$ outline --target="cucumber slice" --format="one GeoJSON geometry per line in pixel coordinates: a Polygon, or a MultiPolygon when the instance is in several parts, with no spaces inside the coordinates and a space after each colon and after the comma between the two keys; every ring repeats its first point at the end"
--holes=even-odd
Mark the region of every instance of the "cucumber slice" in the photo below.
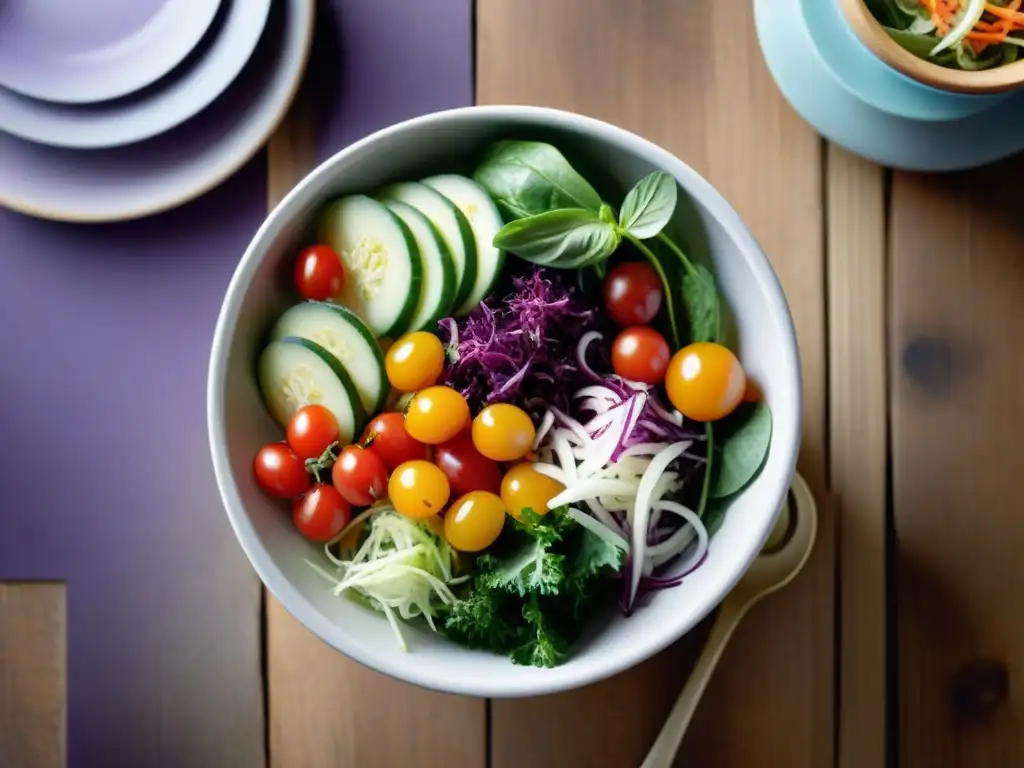
{"type": "Polygon", "coordinates": [[[448,249],[454,264],[457,287],[452,303],[453,308],[461,307],[475,283],[476,269],[475,239],[469,223],[459,209],[446,197],[429,186],[416,182],[403,182],[389,186],[380,191],[379,198],[385,201],[397,200],[416,208],[433,223],[448,249]]]}
{"type": "Polygon", "coordinates": [[[270,340],[277,341],[290,337],[307,339],[323,347],[342,365],[351,378],[365,411],[371,415],[381,410],[388,394],[389,385],[386,375],[383,354],[371,331],[353,311],[333,303],[311,301],[298,304],[284,312],[271,331],[270,340]]]}
{"type": "Polygon", "coordinates": [[[269,412],[278,423],[285,427],[298,409],[310,404],[320,404],[329,409],[338,421],[341,444],[351,443],[364,427],[365,412],[351,378],[340,363],[324,347],[306,339],[288,337],[268,344],[261,355],[258,366],[259,385],[269,412]]]}
{"type": "Polygon", "coordinates": [[[490,294],[500,275],[504,262],[505,252],[493,246],[494,235],[504,226],[504,222],[496,206],[484,188],[471,179],[455,174],[442,174],[423,179],[422,183],[436,190],[454,203],[467,219],[474,235],[476,258],[476,272],[474,284],[460,305],[453,311],[456,316],[467,314],[490,294]]]}
{"type": "Polygon", "coordinates": [[[419,300],[409,325],[410,331],[423,330],[436,333],[438,321],[446,316],[452,308],[456,287],[455,269],[450,253],[431,222],[419,211],[408,204],[395,200],[388,201],[384,204],[407,225],[414,237],[421,260],[422,278],[419,300]]]}
{"type": "Polygon", "coordinates": [[[346,270],[346,282],[340,301],[362,318],[376,337],[398,337],[407,329],[418,299],[421,276],[420,260],[412,234],[401,220],[380,203],[364,195],[353,195],[333,202],[326,207],[319,222],[319,239],[338,253],[346,270]]]}

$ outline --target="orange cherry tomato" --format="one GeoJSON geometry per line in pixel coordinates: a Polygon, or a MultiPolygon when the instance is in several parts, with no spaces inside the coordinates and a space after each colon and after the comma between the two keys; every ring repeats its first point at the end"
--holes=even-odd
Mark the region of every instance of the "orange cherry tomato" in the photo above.
{"type": "Polygon", "coordinates": [[[439,339],[433,334],[423,331],[418,331],[401,336],[388,350],[385,357],[385,369],[389,381],[396,390],[403,392],[414,392],[435,384],[442,371],[444,362],[444,349],[439,339]]]}
{"type": "Polygon", "coordinates": [[[435,385],[419,391],[411,400],[405,415],[405,429],[412,438],[422,443],[434,445],[448,441],[460,433],[469,421],[470,413],[468,403],[461,393],[447,386],[435,385]]]}
{"type": "Polygon", "coordinates": [[[519,407],[504,403],[497,403],[485,407],[472,422],[472,441],[478,451],[490,460],[505,462],[520,459],[528,453],[535,437],[535,428],[528,414],[519,407]]]}
{"type": "Polygon", "coordinates": [[[438,466],[424,460],[412,460],[404,463],[395,469],[391,476],[388,486],[388,496],[395,510],[409,518],[418,519],[426,519],[438,514],[448,502],[450,494],[450,486],[447,478],[438,466]]]}
{"type": "Polygon", "coordinates": [[[685,417],[699,421],[717,421],[729,415],[741,402],[747,389],[746,375],[738,359],[728,348],[714,342],[697,342],[689,345],[679,350],[670,360],[665,381],[667,394],[672,403],[685,417]]]}
{"type": "Polygon", "coordinates": [[[561,483],[539,472],[529,463],[521,463],[510,468],[503,478],[501,484],[501,498],[507,509],[509,514],[517,519],[521,519],[522,511],[528,508],[538,515],[542,516],[548,513],[548,501],[566,489],[561,483]]]}
{"type": "Polygon", "coordinates": [[[490,546],[498,537],[502,530],[506,514],[503,502],[497,495],[484,491],[473,491],[459,498],[446,513],[444,519],[445,538],[452,547],[461,552],[478,552],[490,546]]]}

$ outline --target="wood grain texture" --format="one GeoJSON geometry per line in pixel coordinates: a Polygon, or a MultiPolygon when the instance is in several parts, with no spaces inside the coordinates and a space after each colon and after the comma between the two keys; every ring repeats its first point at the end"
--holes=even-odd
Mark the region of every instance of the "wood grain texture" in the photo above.
{"type": "MultiPolygon", "coordinates": [[[[267,592],[267,669],[270,765],[280,768],[363,768],[433,768],[440,765],[483,768],[486,760],[486,701],[440,694],[402,683],[355,663],[322,642],[293,617],[267,592]]],[[[315,140],[309,97],[303,93],[268,145],[268,203],[273,206],[315,163],[315,140]]]]}
{"type": "MultiPolygon", "coordinates": [[[[616,123],[668,148],[710,179],[742,215],[768,253],[787,291],[801,343],[805,391],[805,429],[801,471],[819,495],[824,492],[826,471],[824,270],[820,139],[785,104],[768,75],[755,40],[750,4],[745,0],[648,0],[626,4],[612,0],[482,0],[477,7],[477,103],[530,103],[573,110],[616,123]]],[[[794,584],[753,610],[728,647],[680,753],[688,765],[728,766],[775,765],[798,768],[833,764],[833,656],[834,526],[830,516],[823,514],[817,547],[805,573],[794,584]]],[[[537,764],[612,767],[637,765],[674,698],[662,685],[677,692],[687,651],[679,647],[639,669],[576,694],[521,701],[493,702],[493,766],[503,768],[518,766],[523,722],[546,724],[529,746],[537,764]]]]}
{"type": "Polygon", "coordinates": [[[828,248],[830,488],[837,505],[840,628],[838,646],[840,650],[837,764],[839,768],[875,768],[885,764],[886,708],[886,468],[887,440],[885,190],[884,169],[829,145],[827,159],[827,238],[828,248]]]}
{"type": "Polygon", "coordinates": [[[893,183],[891,219],[891,364],[894,517],[898,547],[898,590],[901,744],[903,768],[998,768],[1024,765],[1024,612],[1019,608],[1024,578],[1024,545],[1021,425],[1024,421],[1024,358],[1019,331],[1024,325],[1024,260],[1020,255],[1024,224],[1017,207],[1017,171],[1024,169],[1024,157],[988,169],[948,176],[896,174],[893,183]]]}
{"type": "Polygon", "coordinates": [[[15,768],[61,768],[66,765],[66,591],[63,583],[32,582],[0,584],[0,766],[15,768]]]}

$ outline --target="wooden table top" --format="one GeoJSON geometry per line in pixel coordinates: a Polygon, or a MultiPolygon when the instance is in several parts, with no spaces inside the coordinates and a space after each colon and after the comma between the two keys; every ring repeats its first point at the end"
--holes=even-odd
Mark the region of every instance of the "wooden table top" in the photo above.
{"type": "MultiPolygon", "coordinates": [[[[681,750],[678,765],[724,768],[870,768],[898,762],[907,768],[1015,768],[1024,765],[1024,612],[1016,607],[1024,577],[1020,428],[1024,414],[1024,355],[1016,329],[1024,327],[1024,225],[1010,209],[1019,161],[951,176],[892,173],[826,144],[783,100],[761,60],[749,0],[481,0],[423,0],[411,21],[404,0],[333,0],[341,54],[313,61],[310,82],[268,147],[266,164],[218,194],[242,195],[258,176],[272,205],[315,163],[351,140],[395,120],[462,102],[535,104],[573,110],[621,125],[669,149],[707,177],[738,210],[768,254],[784,285],[799,335],[805,390],[805,422],[800,470],[817,496],[821,518],[817,546],[809,565],[793,584],[750,611],[724,654],[681,750]],[[366,113],[390,87],[406,95],[394,107],[366,113]],[[331,88],[347,94],[327,119],[318,111],[331,88]],[[402,72],[388,57],[409,45],[402,72]]],[[[75,615],[75,580],[60,572],[0,571],[0,578],[32,579],[0,585],[0,766],[27,768],[71,765],[306,766],[513,768],[520,766],[635,768],[645,755],[698,653],[707,624],[664,653],[627,673],[581,690],[538,699],[485,701],[437,694],[394,681],[351,662],[319,642],[262,590],[219,521],[219,547],[198,547],[194,557],[227,559],[204,567],[214,578],[180,596],[170,578],[146,602],[208,601],[200,639],[170,623],[148,634],[98,605],[76,609],[143,650],[124,675],[151,681],[135,688],[87,684],[88,656],[67,649],[67,627],[75,615]],[[116,746],[136,732],[154,746],[119,764],[116,746]],[[130,721],[89,715],[110,699],[130,721]]],[[[145,570],[148,557],[188,559],[184,532],[170,550],[153,541],[126,566],[145,570]]],[[[16,380],[0,370],[0,393],[15,392],[16,380]]],[[[219,279],[229,275],[238,251],[223,256],[219,279]]],[[[195,357],[205,367],[206,335],[195,357]]],[[[252,214],[237,235],[244,247],[252,214]]],[[[216,193],[188,208],[195,215],[216,193]]],[[[42,224],[10,224],[41,233],[42,224]]]]}

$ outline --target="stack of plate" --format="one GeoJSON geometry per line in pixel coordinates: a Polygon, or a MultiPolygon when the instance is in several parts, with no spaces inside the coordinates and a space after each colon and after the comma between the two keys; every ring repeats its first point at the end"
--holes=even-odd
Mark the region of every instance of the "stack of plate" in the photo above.
{"type": "Polygon", "coordinates": [[[84,221],[136,218],[175,206],[211,188],[243,165],[265,142],[288,108],[304,71],[312,38],[315,0],[11,0],[0,0],[0,205],[45,218],[84,221]]]}

